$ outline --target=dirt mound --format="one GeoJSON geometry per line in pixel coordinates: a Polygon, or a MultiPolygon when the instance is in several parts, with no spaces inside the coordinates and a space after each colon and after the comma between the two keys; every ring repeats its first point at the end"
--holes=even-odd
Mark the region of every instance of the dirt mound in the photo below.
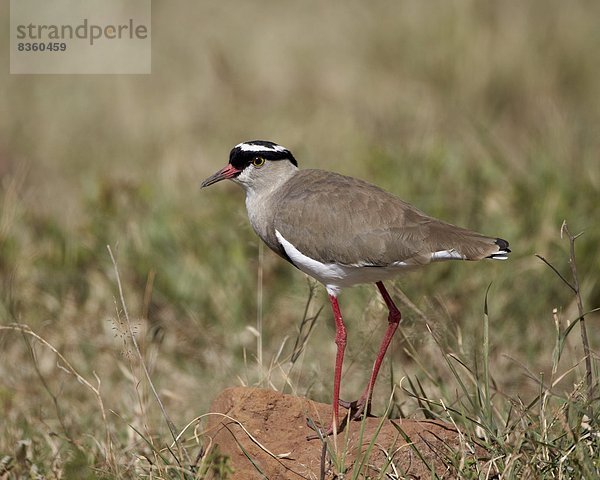
{"type": "Polygon", "coordinates": [[[332,406],[270,390],[238,387],[225,390],[214,400],[205,433],[209,439],[210,451],[227,455],[234,470],[233,479],[325,479],[345,478],[340,473],[362,468],[361,478],[378,477],[383,470],[398,475],[384,478],[432,478],[432,470],[441,478],[457,478],[456,466],[461,460],[468,465],[469,458],[486,456],[482,448],[469,446],[451,425],[436,421],[393,420],[403,433],[387,419],[377,434],[382,419],[367,418],[361,440],[362,422],[351,422],[337,438],[337,450],[331,436],[327,441],[327,455],[322,463],[323,443],[320,439],[308,441],[305,437],[314,433],[307,425],[306,419],[310,418],[319,424],[329,425],[332,406]],[[375,435],[374,447],[368,449],[375,435]]]}

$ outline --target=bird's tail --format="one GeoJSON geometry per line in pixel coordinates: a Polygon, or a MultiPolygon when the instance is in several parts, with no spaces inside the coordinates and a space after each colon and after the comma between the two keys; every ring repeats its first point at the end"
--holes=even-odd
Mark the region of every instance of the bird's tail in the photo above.
{"type": "Polygon", "coordinates": [[[500,238],[495,239],[495,243],[498,247],[498,251],[491,254],[485,257],[497,260],[506,260],[508,257],[508,255],[511,251],[509,247],[509,243],[505,240],[500,238]]]}

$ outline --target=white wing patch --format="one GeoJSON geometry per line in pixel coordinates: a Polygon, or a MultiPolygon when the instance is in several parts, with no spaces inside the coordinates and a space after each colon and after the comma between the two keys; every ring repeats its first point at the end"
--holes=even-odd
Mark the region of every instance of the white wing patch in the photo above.
{"type": "Polygon", "coordinates": [[[337,296],[341,286],[329,285],[336,279],[343,279],[344,276],[343,267],[335,264],[326,264],[313,259],[303,254],[293,245],[284,238],[278,230],[275,230],[276,236],[288,256],[299,269],[318,280],[326,286],[328,293],[337,296]]]}
{"type": "Polygon", "coordinates": [[[363,266],[359,265],[344,265],[333,263],[324,263],[309,257],[298,250],[292,243],[285,239],[279,231],[275,229],[276,237],[288,256],[299,269],[324,284],[329,294],[337,296],[341,288],[363,283],[373,283],[395,277],[401,272],[415,267],[402,262],[387,267],[363,266]]]}
{"type": "Polygon", "coordinates": [[[505,250],[501,250],[498,252],[493,254],[488,257],[489,258],[496,260],[507,260],[508,258],[508,252],[505,250]]]}
{"type": "Polygon", "coordinates": [[[451,250],[446,250],[435,252],[431,254],[431,261],[457,260],[465,260],[466,257],[453,249],[449,249],[451,250]]]}

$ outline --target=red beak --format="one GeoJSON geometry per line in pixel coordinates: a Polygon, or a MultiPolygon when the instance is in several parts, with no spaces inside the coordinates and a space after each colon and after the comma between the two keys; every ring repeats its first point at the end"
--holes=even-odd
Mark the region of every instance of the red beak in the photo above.
{"type": "Polygon", "coordinates": [[[214,174],[204,180],[201,185],[201,188],[203,188],[218,182],[225,179],[230,179],[236,176],[241,172],[230,164],[228,164],[222,169],[218,171],[214,174]]]}

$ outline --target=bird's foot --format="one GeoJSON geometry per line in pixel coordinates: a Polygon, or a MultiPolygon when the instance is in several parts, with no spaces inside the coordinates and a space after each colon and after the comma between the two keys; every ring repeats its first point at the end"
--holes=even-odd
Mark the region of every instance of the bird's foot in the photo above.
{"type": "Polygon", "coordinates": [[[339,405],[344,408],[348,409],[350,411],[349,415],[350,419],[355,421],[360,420],[364,417],[374,417],[371,413],[371,404],[364,395],[360,399],[350,402],[339,399],[339,405]]]}
{"type": "MultiPolygon", "coordinates": [[[[332,423],[330,427],[326,429],[322,426],[318,426],[311,418],[306,418],[307,426],[317,433],[307,436],[307,440],[312,440],[319,439],[323,440],[328,437],[334,434],[334,424],[332,423]]],[[[348,416],[344,417],[335,430],[336,430],[336,434],[342,432],[348,420],[348,416]]]]}
{"type": "MultiPolygon", "coordinates": [[[[363,395],[357,400],[350,402],[340,399],[338,405],[348,410],[347,414],[343,416],[336,429],[336,433],[342,432],[348,421],[359,421],[367,417],[375,417],[371,413],[371,402],[367,395],[363,395]]],[[[326,429],[322,426],[317,425],[312,419],[307,418],[307,426],[317,433],[307,436],[307,440],[323,439],[334,434],[334,424],[332,423],[330,427],[326,429]]]]}

